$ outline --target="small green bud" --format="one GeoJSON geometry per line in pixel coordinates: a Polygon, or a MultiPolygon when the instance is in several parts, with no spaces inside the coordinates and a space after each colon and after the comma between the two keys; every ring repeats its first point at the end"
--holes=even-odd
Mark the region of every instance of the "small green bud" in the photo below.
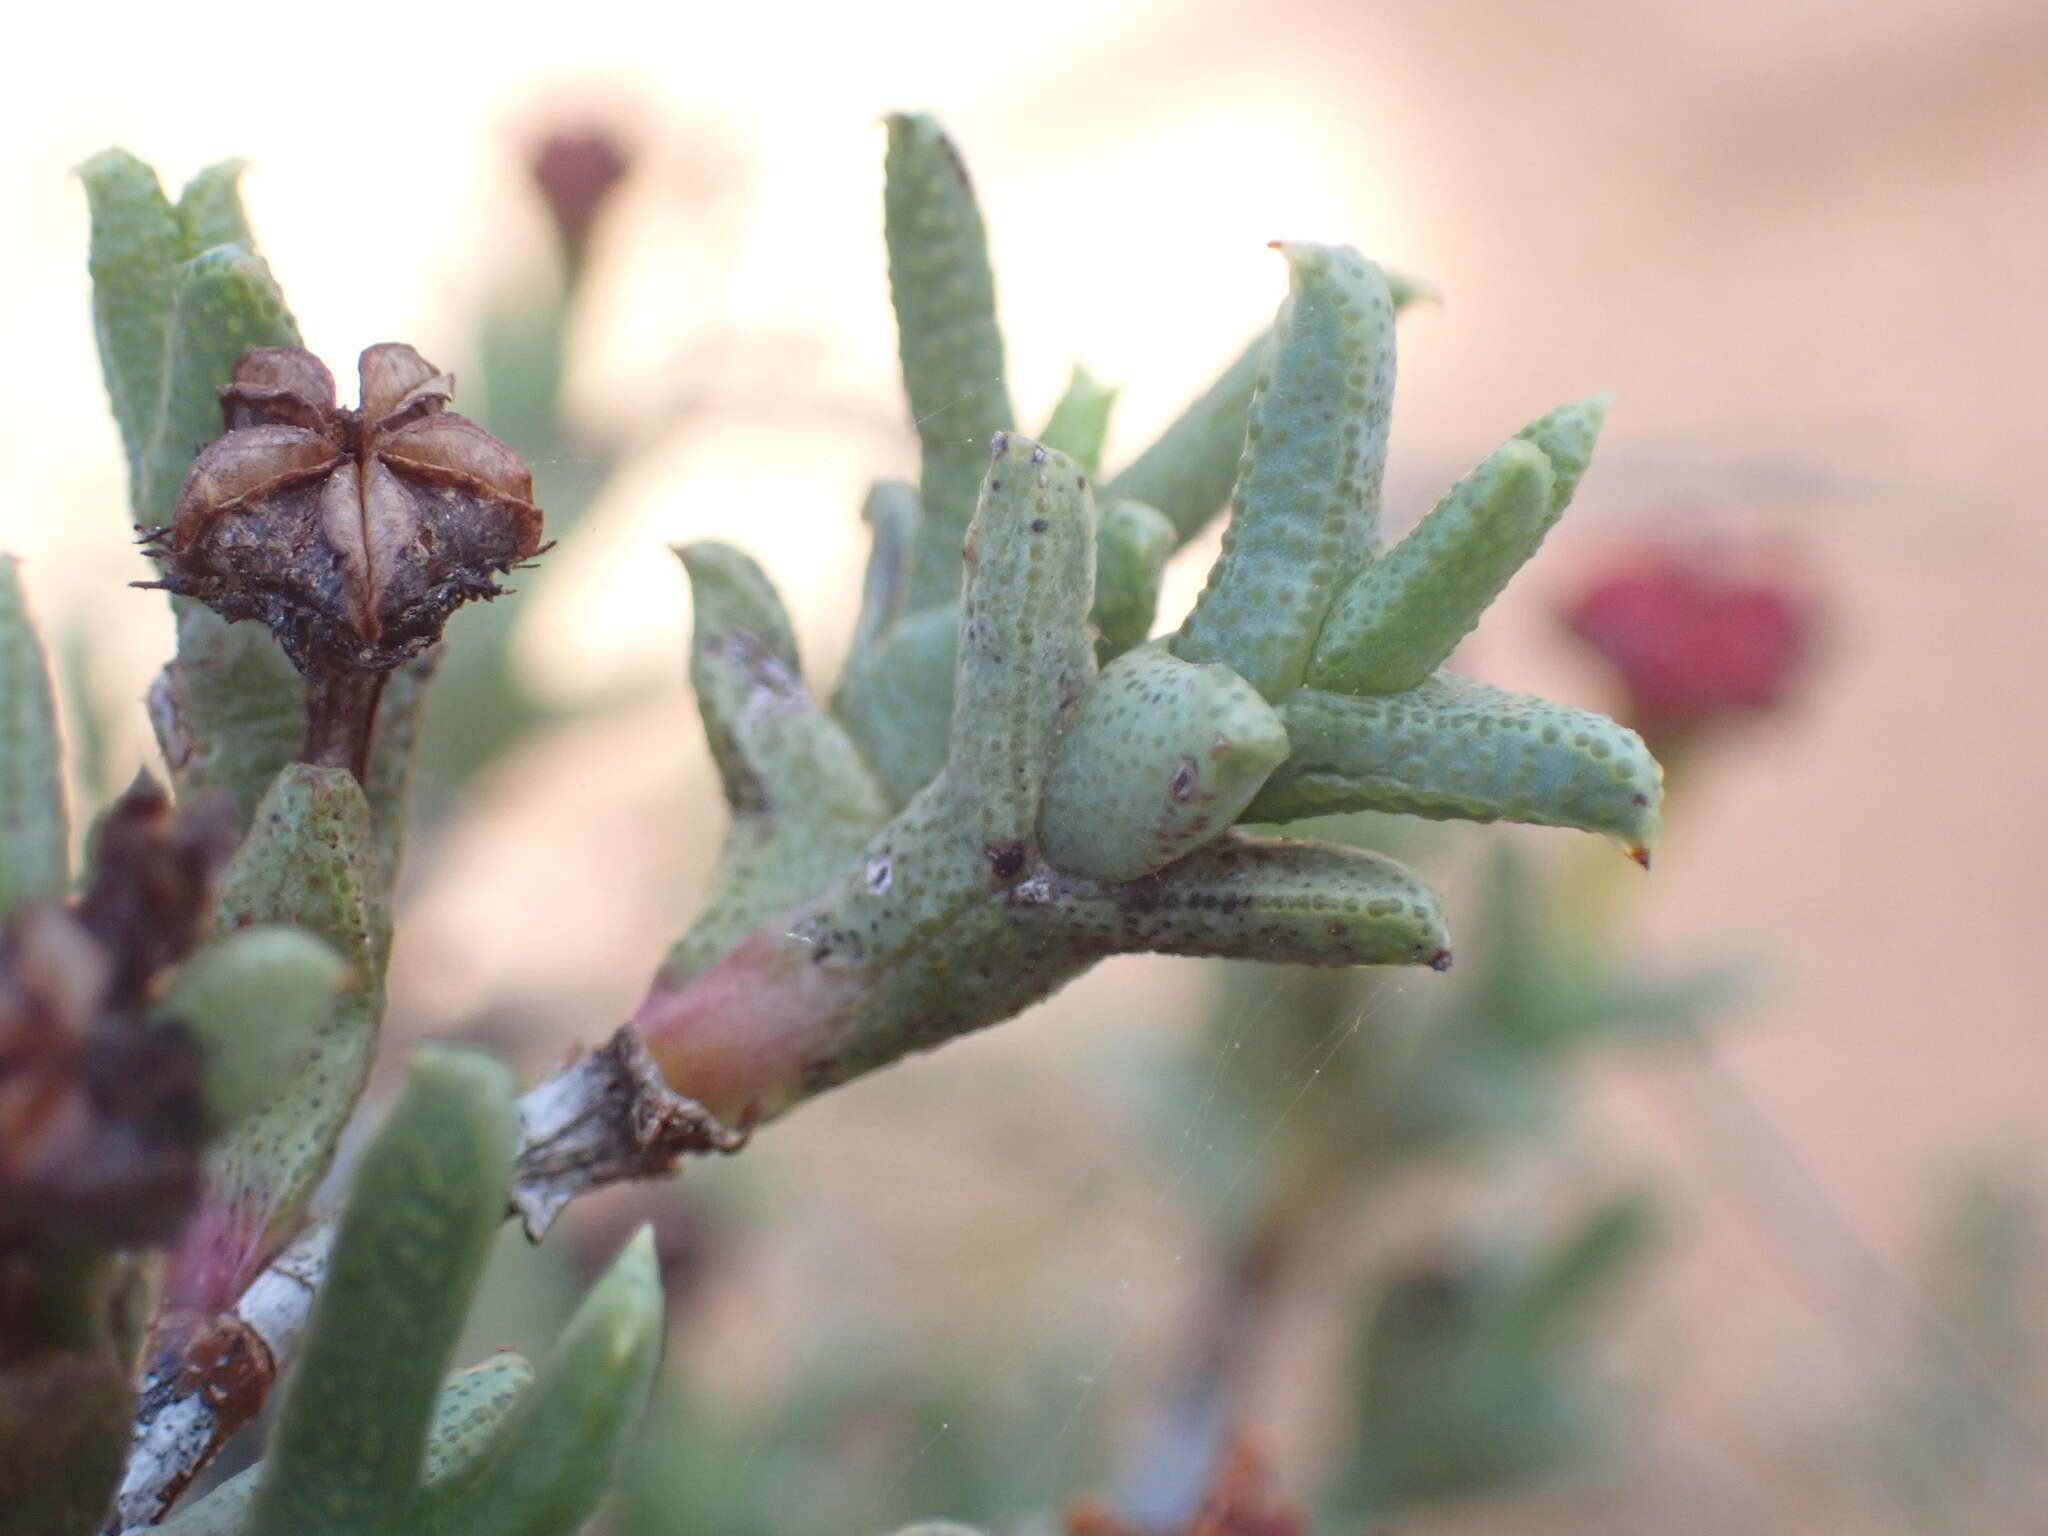
{"type": "Polygon", "coordinates": [[[629,1436],[644,1412],[661,1350],[664,1306],[650,1227],[643,1227],[576,1310],[535,1385],[503,1423],[483,1461],[452,1497],[438,1498],[430,1488],[422,1500],[417,1528],[436,1536],[567,1536],[581,1530],[610,1483],[629,1436]]]}
{"type": "Polygon", "coordinates": [[[160,1012],[194,1030],[205,1050],[205,1097],[214,1126],[227,1129],[278,1097],[331,1023],[335,1000],[347,976],[347,967],[331,948],[312,936],[290,928],[260,927],[231,934],[199,952],[183,966],[160,1012]]]}
{"type": "Polygon", "coordinates": [[[1040,440],[1048,447],[1066,454],[1085,472],[1092,476],[1098,471],[1118,388],[1103,384],[1077,363],[1072,369],[1068,383],[1045,426],[1040,440]]]}
{"type": "Polygon", "coordinates": [[[237,158],[210,165],[193,177],[181,191],[176,210],[188,259],[217,246],[235,244],[254,252],[256,243],[240,198],[239,181],[249,162],[237,158]]]}
{"type": "Polygon", "coordinates": [[[1045,856],[1055,869],[1109,882],[1130,880],[1162,868],[1226,831],[1288,752],[1287,735],[1278,716],[1248,683],[1223,665],[1184,663],[1156,644],[1126,653],[1105,670],[1059,743],[1039,827],[1045,856]]]}

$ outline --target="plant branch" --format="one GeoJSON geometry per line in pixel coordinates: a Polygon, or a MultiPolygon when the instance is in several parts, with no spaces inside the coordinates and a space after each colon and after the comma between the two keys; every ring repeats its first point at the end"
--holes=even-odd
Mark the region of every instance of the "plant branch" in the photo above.
{"type": "MultiPolygon", "coordinates": [[[[298,1348],[333,1245],[335,1219],[314,1222],[248,1286],[231,1310],[167,1331],[164,1344],[144,1366],[129,1458],[106,1530],[110,1535],[152,1528],[235,1433],[256,1416],[298,1348]]],[[[506,1206],[536,1243],[570,1200],[594,1188],[667,1174],[685,1154],[738,1151],[747,1139],[666,1086],[633,1027],[624,1025],[602,1046],[575,1058],[519,1099],[520,1138],[506,1206]]]]}

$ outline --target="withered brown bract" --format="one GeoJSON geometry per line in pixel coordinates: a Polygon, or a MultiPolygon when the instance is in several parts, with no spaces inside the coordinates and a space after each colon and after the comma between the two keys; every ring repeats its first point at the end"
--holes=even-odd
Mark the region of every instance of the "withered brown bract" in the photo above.
{"type": "Polygon", "coordinates": [[[195,459],[168,527],[147,534],[147,547],[163,564],[159,586],[204,602],[230,620],[257,619],[269,626],[292,661],[309,676],[341,669],[388,670],[437,640],[448,615],[466,600],[498,594],[495,578],[541,549],[542,513],[532,502],[532,477],[520,456],[477,424],[446,409],[455,383],[405,344],[387,343],[365,349],[359,359],[361,409],[339,408],[332,376],[318,358],[304,349],[258,348],[245,353],[221,395],[226,432],[195,459]]]}

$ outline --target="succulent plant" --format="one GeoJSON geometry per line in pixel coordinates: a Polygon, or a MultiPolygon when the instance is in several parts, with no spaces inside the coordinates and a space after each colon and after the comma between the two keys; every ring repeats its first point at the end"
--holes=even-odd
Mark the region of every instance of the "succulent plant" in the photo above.
{"type": "MultiPolygon", "coordinates": [[[[1327,965],[1449,963],[1441,904],[1417,876],[1376,853],[1273,835],[1270,824],[1356,807],[1589,829],[1645,854],[1655,832],[1658,770],[1636,737],[1600,717],[1455,678],[1440,666],[1563,509],[1587,463],[1603,409],[1597,400],[1540,418],[1487,460],[1392,551],[1377,542],[1398,311],[1422,290],[1343,246],[1280,244],[1291,287],[1275,321],[1150,449],[1097,485],[1114,394],[1079,368],[1039,440],[1020,433],[1006,383],[985,232],[959,154],[929,117],[890,118],[885,221],[906,391],[923,453],[919,483],[881,482],[866,499],[874,537],[852,657],[829,700],[810,690],[773,585],[741,551],[709,542],[679,550],[696,600],[689,670],[732,822],[708,903],[665,959],[632,1023],[514,1104],[507,1075],[473,1056],[425,1051],[389,1124],[362,1155],[338,1219],[311,1209],[374,1059],[415,728],[449,611],[540,550],[540,515],[523,461],[447,407],[454,381],[397,343],[363,354],[361,411],[342,410],[253,242],[230,163],[203,172],[173,204],[141,161],[112,150],[87,163],[96,334],[132,481],[132,515],[176,600],[177,649],[149,703],[179,805],[141,784],[102,823],[94,881],[72,906],[51,694],[11,564],[0,569],[0,1169],[11,1215],[73,1196],[46,1177],[50,1136],[102,1137],[99,1166],[166,1192],[157,1202],[92,1197],[100,1220],[0,1228],[0,1404],[62,1467],[15,1503],[11,1531],[83,1532],[113,1494],[111,1530],[152,1526],[298,1355],[265,1464],[174,1517],[182,1532],[571,1532],[584,1520],[645,1397],[661,1312],[646,1242],[630,1245],[538,1376],[507,1359],[443,1380],[489,1235],[510,1208],[535,1235],[583,1187],[667,1171],[684,1151],[735,1150],[753,1127],[832,1085],[1022,1010],[1108,954],[1145,950],[1327,965]],[[1178,628],[1152,636],[1164,563],[1228,502],[1232,516],[1207,588],[1178,628]],[[160,1293],[125,1255],[164,1246],[160,1293]]],[[[563,239],[580,264],[588,210],[563,239]]]]}
{"type": "Polygon", "coordinates": [[[1014,431],[983,224],[959,153],[929,117],[889,119],[886,226],[906,394],[923,450],[920,485],[878,484],[864,512],[876,532],[854,649],[829,710],[805,689],[788,622],[763,574],[735,549],[700,544],[681,551],[697,600],[691,674],[735,824],[704,915],[673,948],[635,1020],[673,1086],[727,1120],[750,1125],[846,1078],[1020,1011],[1106,955],[1138,949],[1327,965],[1449,963],[1448,931],[1436,897],[1415,875],[1374,854],[1271,837],[1265,825],[1359,808],[1581,828],[1608,834],[1645,862],[1656,831],[1660,773],[1638,737],[1599,715],[1486,687],[1440,668],[1562,512],[1587,465],[1606,404],[1595,399],[1541,416],[1485,461],[1390,551],[1377,542],[1398,310],[1420,292],[1348,247],[1279,243],[1291,284],[1271,330],[1126,469],[1096,488],[1090,471],[1105,436],[1111,396],[1079,369],[1040,443],[1014,431]],[[1149,642],[1160,565],[1228,501],[1231,518],[1205,590],[1177,630],[1149,642]]]}

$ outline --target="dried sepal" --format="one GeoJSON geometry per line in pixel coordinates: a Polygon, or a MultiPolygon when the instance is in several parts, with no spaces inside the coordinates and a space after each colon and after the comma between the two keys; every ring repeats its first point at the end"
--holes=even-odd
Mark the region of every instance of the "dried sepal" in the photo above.
{"type": "Polygon", "coordinates": [[[225,806],[216,802],[176,817],[159,787],[142,776],[108,812],[100,834],[95,875],[77,908],[34,903],[17,911],[0,938],[0,1256],[12,1250],[74,1251],[162,1242],[178,1232],[197,1195],[204,1122],[201,1050],[188,1029],[146,1017],[162,972],[188,955],[203,934],[212,878],[233,844],[225,806]]]}

